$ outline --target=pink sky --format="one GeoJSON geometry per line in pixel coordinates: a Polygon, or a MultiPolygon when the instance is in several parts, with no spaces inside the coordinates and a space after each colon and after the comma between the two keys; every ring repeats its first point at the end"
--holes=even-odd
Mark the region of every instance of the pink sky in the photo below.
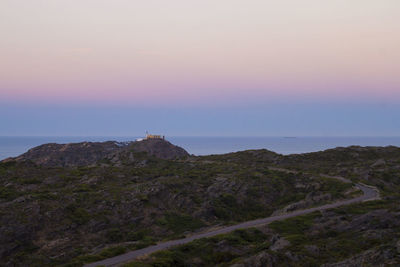
{"type": "Polygon", "coordinates": [[[327,1],[315,0],[247,1],[225,0],[203,1],[181,0],[158,1],[110,0],[57,1],[51,0],[23,1],[19,0],[2,0],[0,4],[0,98],[7,101],[24,101],[43,102],[55,100],[62,102],[91,101],[102,103],[132,103],[136,104],[168,102],[173,104],[187,102],[195,104],[210,101],[217,104],[226,101],[256,101],[264,98],[285,99],[313,98],[342,100],[363,98],[373,100],[400,101],[400,0],[337,0],[327,1]]]}

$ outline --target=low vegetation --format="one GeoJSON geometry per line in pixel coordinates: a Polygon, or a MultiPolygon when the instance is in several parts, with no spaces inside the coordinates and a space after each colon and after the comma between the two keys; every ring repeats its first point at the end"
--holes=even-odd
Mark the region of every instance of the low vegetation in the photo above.
{"type": "Polygon", "coordinates": [[[154,254],[138,262],[133,262],[128,266],[254,266],[269,263],[273,266],[318,266],[351,259],[357,254],[372,261],[395,262],[391,253],[397,249],[395,240],[399,238],[399,193],[400,149],[390,148],[349,148],[302,155],[282,156],[266,150],[253,150],[222,155],[165,159],[141,152],[123,153],[117,161],[113,157],[85,166],[44,166],[28,160],[0,162],[0,261],[6,266],[78,266],[171,239],[181,238],[190,233],[217,225],[227,225],[268,216],[279,210],[304,208],[353,197],[360,193],[352,191],[352,184],[330,178],[320,177],[322,173],[344,176],[353,180],[376,186],[381,190],[382,200],[356,204],[327,211],[294,218],[257,229],[240,230],[213,238],[197,240],[189,244],[154,254]],[[297,170],[296,174],[274,170],[269,167],[275,167],[297,170]],[[373,251],[387,258],[371,257],[368,251],[373,251]]]}
{"type": "Polygon", "coordinates": [[[168,266],[204,266],[227,266],[244,257],[261,251],[269,246],[268,237],[269,236],[257,229],[249,229],[245,230],[237,230],[231,233],[209,238],[199,239],[187,245],[178,246],[172,249],[155,253],[145,260],[130,263],[125,265],[125,267],[148,266],[148,267],[159,266],[167,267],[168,266]]]}
{"type": "MultiPolygon", "coordinates": [[[[400,208],[399,186],[400,182],[400,149],[391,147],[385,148],[364,148],[353,147],[344,149],[330,150],[323,152],[289,156],[276,161],[271,165],[290,169],[305,173],[341,175],[351,179],[355,182],[361,182],[376,186],[380,189],[382,199],[349,205],[338,208],[296,217],[282,221],[276,221],[267,226],[259,227],[258,231],[262,233],[259,240],[241,244],[235,247],[231,242],[233,234],[218,236],[219,243],[215,242],[216,238],[205,239],[172,249],[161,254],[156,253],[144,259],[130,263],[126,266],[205,266],[210,265],[242,267],[249,266],[364,266],[367,261],[372,266],[398,266],[400,262],[399,254],[400,248],[400,208]],[[222,251],[228,251],[231,255],[220,262],[216,261],[210,262],[208,257],[218,254],[221,248],[220,244],[224,244],[222,251]],[[186,257],[183,260],[176,256],[183,252],[186,257]],[[207,253],[203,253],[202,248],[208,248],[207,253]],[[261,248],[253,250],[254,247],[261,248]]],[[[348,184],[337,184],[331,188],[330,194],[336,196],[348,188],[348,184]],[[337,195],[334,190],[339,190],[337,195]]],[[[229,161],[235,159],[230,155],[226,157],[229,161]]],[[[359,193],[354,191],[352,195],[359,193]]],[[[252,230],[240,230],[246,232],[252,230]]]]}

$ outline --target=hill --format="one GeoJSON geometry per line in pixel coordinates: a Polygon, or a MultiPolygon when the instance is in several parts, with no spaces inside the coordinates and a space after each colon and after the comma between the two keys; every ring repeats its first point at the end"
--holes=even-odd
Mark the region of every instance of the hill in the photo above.
{"type": "MultiPolygon", "coordinates": [[[[198,240],[186,245],[178,246],[168,250],[155,253],[149,256],[126,265],[126,267],[133,266],[204,266],[228,266],[237,267],[270,266],[321,266],[325,267],[392,266],[400,266],[400,147],[366,147],[352,146],[347,148],[342,147],[314,153],[297,154],[277,157],[267,163],[277,169],[287,169],[305,174],[314,175],[323,174],[333,176],[343,176],[353,181],[376,186],[381,194],[381,199],[313,213],[273,223],[268,226],[261,226],[254,229],[241,230],[211,238],[198,240]]],[[[227,154],[220,157],[231,158],[227,154]]]]}
{"type": "Polygon", "coordinates": [[[186,157],[190,155],[183,149],[174,145],[167,141],[162,139],[151,139],[141,141],[120,143],[112,141],[104,142],[88,142],[64,144],[45,144],[31,149],[27,152],[15,158],[6,159],[5,162],[10,161],[30,161],[38,165],[55,167],[72,166],[87,166],[96,164],[100,161],[106,162],[111,161],[115,163],[125,161],[135,162],[135,154],[143,152],[148,155],[163,159],[170,159],[186,157]]]}
{"type": "Polygon", "coordinates": [[[228,154],[197,157],[188,155],[186,151],[162,140],[119,143],[113,142],[59,145],[51,144],[40,146],[18,157],[0,162],[0,262],[5,266],[78,266],[149,245],[162,240],[173,239],[221,225],[227,225],[354,197],[360,194],[352,186],[321,174],[343,175],[355,181],[378,186],[382,193],[382,200],[341,208],[286,221],[256,230],[243,230],[215,238],[202,240],[148,257],[131,266],[212,266],[218,264],[244,266],[279,266],[300,264],[309,266],[335,263],[341,261],[355,262],[369,257],[384,262],[394,262],[395,241],[399,236],[399,182],[400,148],[340,148],[317,153],[283,156],[267,150],[251,150],[228,154]],[[280,171],[284,168],[295,172],[280,171]],[[362,244],[358,249],[354,242],[362,244]],[[340,251],[334,254],[326,251],[340,251]]]}

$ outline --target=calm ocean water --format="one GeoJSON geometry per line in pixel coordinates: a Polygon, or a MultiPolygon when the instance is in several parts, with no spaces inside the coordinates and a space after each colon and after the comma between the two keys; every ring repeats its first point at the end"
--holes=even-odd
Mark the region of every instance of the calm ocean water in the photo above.
{"type": "MultiPolygon", "coordinates": [[[[186,149],[189,153],[197,155],[218,154],[250,149],[259,149],[263,148],[283,154],[302,153],[319,151],[331,148],[354,145],[367,146],[387,146],[389,145],[400,146],[400,137],[298,137],[294,138],[274,137],[166,137],[166,139],[173,143],[186,149]]],[[[47,143],[64,143],[88,141],[106,141],[110,140],[121,141],[129,141],[134,140],[139,137],[114,137],[111,136],[107,137],[0,137],[0,160],[5,158],[19,155],[36,146],[47,143]]]]}

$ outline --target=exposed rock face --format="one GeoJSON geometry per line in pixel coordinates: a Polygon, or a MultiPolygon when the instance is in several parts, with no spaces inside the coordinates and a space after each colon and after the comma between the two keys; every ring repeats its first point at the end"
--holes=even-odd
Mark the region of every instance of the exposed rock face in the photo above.
{"type": "Polygon", "coordinates": [[[38,165],[51,166],[81,166],[93,164],[104,158],[111,153],[116,151],[120,148],[116,142],[84,142],[80,143],[60,144],[53,143],[41,145],[31,149],[27,152],[15,158],[18,161],[31,161],[38,165]]]}
{"type": "Polygon", "coordinates": [[[174,145],[169,142],[162,139],[148,139],[150,140],[145,140],[137,142],[132,142],[127,148],[137,152],[146,152],[150,155],[160,158],[165,159],[171,159],[182,158],[190,155],[182,148],[174,145]]]}
{"type": "Polygon", "coordinates": [[[370,266],[398,266],[398,254],[389,246],[379,246],[379,247],[368,250],[355,256],[340,262],[327,264],[322,265],[322,267],[347,267],[370,266]]]}
{"type": "Polygon", "coordinates": [[[145,152],[149,155],[164,159],[172,159],[181,158],[189,155],[184,149],[174,145],[167,141],[160,139],[151,139],[142,141],[121,143],[112,141],[104,142],[89,142],[62,144],[51,143],[42,145],[31,149],[27,152],[15,158],[6,159],[5,161],[15,160],[18,161],[31,161],[39,165],[53,167],[84,166],[92,165],[97,163],[101,160],[110,160],[114,163],[120,162],[122,157],[128,157],[132,163],[135,159],[132,153],[145,152]]]}
{"type": "Polygon", "coordinates": [[[290,245],[290,242],[284,238],[282,237],[278,237],[278,239],[274,241],[274,242],[270,248],[271,251],[277,251],[282,249],[290,245]]]}
{"type": "Polygon", "coordinates": [[[280,264],[278,257],[269,253],[265,251],[264,251],[246,259],[241,263],[237,263],[230,266],[231,267],[271,267],[278,266],[278,261],[280,264]]]}

